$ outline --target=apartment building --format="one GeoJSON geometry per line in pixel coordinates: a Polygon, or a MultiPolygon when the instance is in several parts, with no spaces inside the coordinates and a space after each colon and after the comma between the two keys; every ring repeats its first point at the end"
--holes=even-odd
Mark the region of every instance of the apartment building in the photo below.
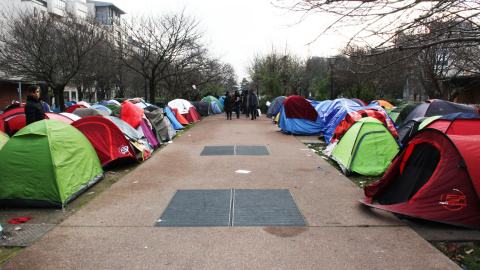
{"type": "MultiPolygon", "coordinates": [[[[100,27],[111,33],[112,37],[121,41],[125,39],[119,28],[121,17],[126,13],[112,3],[102,1],[86,0],[0,0],[0,12],[9,12],[24,11],[31,12],[36,16],[46,16],[47,14],[59,16],[64,16],[68,13],[72,14],[79,18],[94,18],[100,27]]],[[[0,69],[0,110],[2,110],[14,100],[26,101],[27,90],[30,84],[36,82],[22,82],[22,78],[14,78],[3,76],[0,69]]],[[[75,100],[78,98],[78,93],[76,88],[67,86],[65,90],[64,95],[66,101],[75,100]]]]}

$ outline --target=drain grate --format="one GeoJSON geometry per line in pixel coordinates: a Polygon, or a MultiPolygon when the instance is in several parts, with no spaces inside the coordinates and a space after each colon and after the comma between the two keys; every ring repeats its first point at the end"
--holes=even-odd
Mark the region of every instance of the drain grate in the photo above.
{"type": "Polygon", "coordinates": [[[233,226],[308,226],[297,206],[289,190],[261,190],[234,189],[230,190],[178,190],[160,218],[154,225],[160,227],[210,227],[233,226]]]}
{"type": "Polygon", "coordinates": [[[0,246],[7,247],[25,247],[29,246],[35,242],[46,233],[50,230],[55,227],[55,224],[3,224],[3,230],[2,237],[0,237],[0,246]],[[19,227],[21,230],[14,230],[19,227]]]}
{"type": "Polygon", "coordinates": [[[209,156],[228,155],[234,155],[235,153],[235,147],[233,146],[205,146],[203,150],[200,155],[201,156],[209,156]]]}
{"type": "Polygon", "coordinates": [[[235,190],[234,203],[233,226],[307,226],[307,225],[292,196],[289,190],[235,190]]]}
{"type": "Polygon", "coordinates": [[[200,227],[223,226],[229,226],[230,222],[230,204],[232,191],[228,189],[229,190],[181,190],[177,191],[166,209],[158,221],[155,226],[166,227],[200,227]]]}
{"type": "Polygon", "coordinates": [[[236,146],[236,155],[270,155],[268,149],[264,146],[236,146]]]}
{"type": "Polygon", "coordinates": [[[205,146],[201,153],[200,152],[200,156],[209,156],[230,155],[270,155],[268,149],[264,146],[205,146]]]}

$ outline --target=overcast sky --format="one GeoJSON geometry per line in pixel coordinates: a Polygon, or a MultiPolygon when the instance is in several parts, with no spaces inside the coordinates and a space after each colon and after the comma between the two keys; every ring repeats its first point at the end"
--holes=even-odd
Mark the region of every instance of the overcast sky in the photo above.
{"type": "Polygon", "coordinates": [[[211,52],[223,62],[233,64],[237,75],[239,84],[243,77],[249,78],[246,70],[256,54],[264,55],[272,51],[272,47],[279,52],[284,52],[286,48],[289,53],[305,59],[310,56],[322,56],[326,57],[335,55],[344,45],[346,39],[339,34],[322,37],[312,44],[306,45],[315,39],[329,21],[325,16],[316,15],[310,17],[305,21],[298,24],[299,18],[302,14],[288,12],[275,7],[267,0],[244,0],[238,1],[218,0],[105,0],[112,3],[129,15],[143,14],[150,15],[160,14],[164,11],[179,11],[185,8],[187,14],[194,16],[200,22],[211,52]]]}

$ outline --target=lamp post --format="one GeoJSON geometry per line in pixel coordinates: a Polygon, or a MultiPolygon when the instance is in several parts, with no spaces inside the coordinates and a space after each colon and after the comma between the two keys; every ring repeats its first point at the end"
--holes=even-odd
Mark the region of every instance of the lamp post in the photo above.
{"type": "Polygon", "coordinates": [[[328,58],[329,63],[330,67],[330,99],[333,100],[334,100],[333,95],[333,70],[335,62],[335,58],[328,58]]]}

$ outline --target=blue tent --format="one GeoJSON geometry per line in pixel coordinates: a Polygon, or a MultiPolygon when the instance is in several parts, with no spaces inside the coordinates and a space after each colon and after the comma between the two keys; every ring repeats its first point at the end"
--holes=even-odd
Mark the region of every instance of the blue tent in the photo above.
{"type": "Polygon", "coordinates": [[[326,100],[321,102],[315,106],[315,109],[319,114],[320,115],[325,112],[326,109],[331,102],[332,104],[332,101],[330,100],[326,100]],[[322,112],[323,107],[324,109],[322,112]]]}
{"type": "Polygon", "coordinates": [[[318,114],[313,107],[307,100],[302,97],[298,96],[291,96],[283,102],[280,111],[279,121],[279,126],[283,131],[298,135],[306,135],[308,136],[321,135],[322,129],[322,124],[321,119],[318,114]],[[291,111],[286,113],[286,109],[291,111]],[[315,117],[316,121],[312,121],[315,117]]]}
{"type": "Polygon", "coordinates": [[[267,111],[267,116],[272,117],[270,116],[275,116],[280,110],[283,103],[283,101],[287,98],[284,96],[280,96],[276,98],[275,98],[270,105],[267,111]]]}
{"type": "Polygon", "coordinates": [[[167,106],[164,110],[168,118],[172,124],[175,130],[184,129],[184,128],[177,119],[175,115],[172,110],[168,107],[167,106]]]}
{"type": "Polygon", "coordinates": [[[90,108],[94,109],[98,109],[106,112],[110,114],[113,113],[111,112],[113,111],[108,108],[104,106],[99,104],[96,104],[90,107],[90,108]]]}
{"type": "MultiPolygon", "coordinates": [[[[369,104],[368,106],[361,106],[352,100],[341,98],[342,99],[337,99],[332,102],[327,106],[322,108],[319,113],[320,118],[322,119],[323,125],[323,130],[324,138],[327,143],[330,143],[331,137],[333,136],[335,129],[338,125],[345,117],[348,112],[351,112],[366,109],[375,109],[381,111],[385,111],[377,102],[369,104]]],[[[395,128],[399,128],[396,125],[395,128]]],[[[395,122],[392,120],[393,124],[395,122]]]]}
{"type": "Polygon", "coordinates": [[[222,105],[223,106],[224,106],[224,102],[226,97],[225,95],[221,97],[220,96],[219,100],[222,105]]]}
{"type": "Polygon", "coordinates": [[[222,112],[218,105],[216,101],[211,101],[211,107],[214,114],[221,114],[222,112]]]}

